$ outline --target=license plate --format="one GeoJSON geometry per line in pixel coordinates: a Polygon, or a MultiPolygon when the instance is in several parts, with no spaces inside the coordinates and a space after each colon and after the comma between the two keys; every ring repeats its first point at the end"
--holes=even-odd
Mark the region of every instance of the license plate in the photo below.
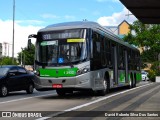
{"type": "Polygon", "coordinates": [[[55,88],[62,88],[63,87],[62,84],[53,84],[52,87],[55,88]]]}

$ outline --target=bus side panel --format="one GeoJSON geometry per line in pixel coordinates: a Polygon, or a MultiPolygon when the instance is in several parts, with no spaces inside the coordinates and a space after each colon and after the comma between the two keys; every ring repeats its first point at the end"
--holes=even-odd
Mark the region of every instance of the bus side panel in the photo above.
{"type": "Polygon", "coordinates": [[[91,82],[92,90],[97,91],[95,90],[100,90],[104,89],[103,85],[103,81],[105,77],[105,73],[108,72],[109,73],[109,77],[110,83],[109,81],[110,85],[110,89],[111,88],[114,86],[113,77],[113,70],[111,70],[107,68],[104,69],[92,71],[90,75],[91,75],[91,82]]]}
{"type": "Polygon", "coordinates": [[[118,86],[124,86],[126,83],[126,79],[125,70],[119,70],[118,75],[118,86]]]}

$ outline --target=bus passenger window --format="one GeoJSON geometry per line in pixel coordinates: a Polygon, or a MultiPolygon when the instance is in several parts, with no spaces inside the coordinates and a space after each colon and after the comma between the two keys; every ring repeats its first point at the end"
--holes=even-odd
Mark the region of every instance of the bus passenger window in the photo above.
{"type": "Polygon", "coordinates": [[[100,41],[100,35],[98,33],[94,32],[93,32],[92,36],[93,44],[93,64],[94,68],[92,69],[97,69],[101,68],[101,55],[100,57],[101,53],[101,48],[100,44],[101,46],[100,41]]]}
{"type": "Polygon", "coordinates": [[[99,57],[98,56],[100,53],[100,45],[99,34],[95,33],[93,33],[93,56],[97,57],[95,56],[99,57]]]}
{"type": "Polygon", "coordinates": [[[124,50],[122,46],[119,46],[119,51],[118,49],[119,53],[119,60],[118,58],[119,62],[119,69],[124,69],[124,59],[125,61],[124,56],[124,50]]]}
{"type": "Polygon", "coordinates": [[[107,63],[106,54],[105,44],[106,40],[104,36],[101,36],[101,63],[103,67],[106,67],[107,63]]]}
{"type": "Polygon", "coordinates": [[[107,62],[107,66],[111,66],[111,52],[110,41],[106,38],[105,44],[106,48],[105,47],[106,51],[106,56],[107,62]]]}

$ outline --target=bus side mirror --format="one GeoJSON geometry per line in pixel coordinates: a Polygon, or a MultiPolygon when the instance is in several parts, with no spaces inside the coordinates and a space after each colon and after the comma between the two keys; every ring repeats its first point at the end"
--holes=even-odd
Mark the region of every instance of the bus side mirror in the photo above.
{"type": "Polygon", "coordinates": [[[31,44],[32,46],[31,42],[31,38],[37,38],[37,35],[33,34],[32,34],[28,36],[28,45],[27,46],[28,50],[31,49],[31,44]]]}
{"type": "Polygon", "coordinates": [[[28,39],[28,50],[31,49],[31,39],[28,39]]]}

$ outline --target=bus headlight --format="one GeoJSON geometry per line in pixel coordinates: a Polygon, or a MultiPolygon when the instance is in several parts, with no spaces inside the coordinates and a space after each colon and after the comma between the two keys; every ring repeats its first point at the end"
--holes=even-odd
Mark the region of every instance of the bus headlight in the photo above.
{"type": "Polygon", "coordinates": [[[82,69],[78,69],[77,71],[77,75],[83,74],[88,72],[90,70],[88,68],[84,68],[82,69]]]}
{"type": "Polygon", "coordinates": [[[86,68],[84,68],[82,72],[84,73],[88,72],[88,69],[86,68]]]}

